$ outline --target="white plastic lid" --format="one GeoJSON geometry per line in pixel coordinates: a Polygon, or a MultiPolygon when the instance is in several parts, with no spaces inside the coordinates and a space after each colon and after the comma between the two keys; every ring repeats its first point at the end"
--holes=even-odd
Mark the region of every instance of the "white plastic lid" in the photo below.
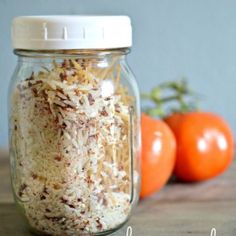
{"type": "Polygon", "coordinates": [[[13,48],[17,49],[40,50],[72,49],[106,49],[130,47],[132,44],[132,30],[130,18],[127,16],[21,16],[13,19],[12,28],[12,40],[13,48]]]}

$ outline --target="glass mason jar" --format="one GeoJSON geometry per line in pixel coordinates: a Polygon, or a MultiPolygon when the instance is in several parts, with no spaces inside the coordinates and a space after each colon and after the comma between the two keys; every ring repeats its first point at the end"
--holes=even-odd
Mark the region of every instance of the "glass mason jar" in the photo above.
{"type": "Polygon", "coordinates": [[[129,18],[121,16],[115,17],[76,16],[72,17],[60,16],[48,17],[20,17],[15,19],[13,23],[13,42],[14,52],[18,57],[18,63],[10,85],[9,100],[9,129],[12,184],[16,203],[25,220],[32,231],[40,235],[104,235],[115,231],[127,221],[139,195],[140,114],[138,89],[134,78],[126,62],[126,56],[129,51],[131,35],[122,36],[121,32],[116,32],[116,39],[111,38],[109,30],[111,20],[116,30],[123,30],[130,26],[129,18]],[[77,33],[74,24],[83,26],[89,33],[85,36],[86,32],[82,32],[83,40],[69,40],[70,34],[77,33]],[[107,35],[103,42],[96,40],[98,36],[93,34],[98,25],[103,26],[102,31],[107,35]],[[64,34],[63,39],[57,38],[60,28],[64,34]],[[107,43],[109,48],[103,48],[107,43]]]}

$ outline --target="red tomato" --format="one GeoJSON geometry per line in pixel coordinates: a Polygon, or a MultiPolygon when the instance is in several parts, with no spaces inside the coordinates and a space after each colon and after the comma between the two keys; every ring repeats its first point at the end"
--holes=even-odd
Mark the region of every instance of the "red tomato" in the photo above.
{"type": "Polygon", "coordinates": [[[174,133],[177,141],[177,154],[174,174],[180,179],[184,181],[190,181],[188,182],[206,180],[220,174],[229,166],[232,161],[234,148],[234,141],[232,132],[229,126],[222,118],[215,114],[206,112],[192,112],[188,113],[177,113],[169,116],[165,120],[174,133]]]}
{"type": "Polygon", "coordinates": [[[160,120],[156,120],[142,113],[142,154],[141,177],[141,196],[142,198],[147,196],[162,188],[166,183],[171,175],[174,167],[176,151],[176,144],[174,136],[172,132],[168,126],[164,122],[160,120]]]}

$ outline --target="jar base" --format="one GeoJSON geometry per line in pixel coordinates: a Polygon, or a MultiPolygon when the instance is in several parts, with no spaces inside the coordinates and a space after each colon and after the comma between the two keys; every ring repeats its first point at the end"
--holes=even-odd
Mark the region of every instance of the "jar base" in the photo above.
{"type": "MultiPolygon", "coordinates": [[[[110,235],[116,232],[122,228],[128,221],[128,219],[123,223],[119,225],[119,226],[114,229],[108,230],[102,232],[96,233],[82,233],[81,235],[81,233],[77,235],[72,235],[75,236],[101,236],[110,235]]],[[[29,226],[27,227],[29,227],[29,231],[32,235],[33,236],[54,236],[51,234],[47,234],[43,232],[37,230],[29,226]]],[[[65,235],[60,235],[63,236],[65,235]]]]}

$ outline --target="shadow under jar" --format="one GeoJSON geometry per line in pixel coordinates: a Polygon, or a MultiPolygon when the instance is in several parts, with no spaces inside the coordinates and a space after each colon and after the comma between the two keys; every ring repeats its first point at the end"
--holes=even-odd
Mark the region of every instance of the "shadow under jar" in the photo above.
{"type": "Polygon", "coordinates": [[[32,231],[40,235],[104,235],[113,232],[122,226],[128,219],[139,195],[140,118],[138,89],[133,76],[126,62],[126,55],[129,51],[131,35],[127,35],[119,45],[119,31],[130,27],[129,17],[120,16],[116,17],[96,16],[46,16],[44,17],[19,17],[14,20],[13,27],[13,43],[14,51],[18,58],[18,64],[11,82],[9,97],[9,130],[12,183],[16,202],[24,218],[32,231]],[[88,35],[83,31],[77,47],[68,39],[70,34],[75,24],[89,31],[88,35]],[[93,37],[93,30],[98,28],[99,24],[103,26],[102,33],[108,32],[103,43],[96,39],[97,34],[93,37]],[[60,29],[69,36],[63,40],[55,38],[60,29]],[[111,22],[116,29],[116,40],[112,38],[109,31],[111,22]],[[102,48],[107,42],[109,49],[102,48]],[[53,37],[49,40],[50,30],[53,37]],[[35,33],[39,40],[35,41],[35,33]]]}

